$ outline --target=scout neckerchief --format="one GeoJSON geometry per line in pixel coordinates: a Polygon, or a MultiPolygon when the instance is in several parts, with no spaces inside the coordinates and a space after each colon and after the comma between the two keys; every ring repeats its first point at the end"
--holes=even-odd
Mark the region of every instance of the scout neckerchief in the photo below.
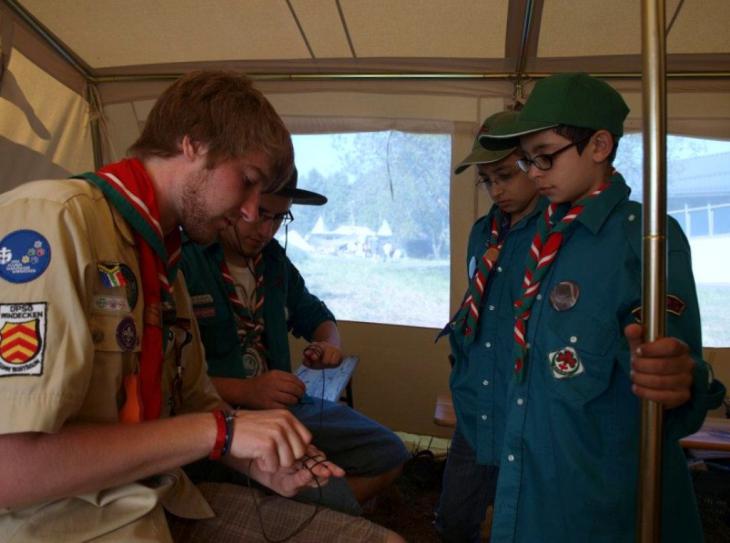
{"type": "Polygon", "coordinates": [[[261,354],[262,360],[266,360],[266,352],[263,342],[264,319],[263,315],[264,297],[264,274],[265,266],[262,251],[253,258],[253,271],[255,282],[255,297],[252,308],[241,300],[236,290],[235,281],[223,257],[221,261],[221,271],[227,296],[237,321],[238,326],[242,329],[244,333],[240,340],[244,355],[248,347],[253,347],[261,354]]]}
{"type": "Polygon", "coordinates": [[[162,404],[162,367],[168,324],[175,321],[172,287],[180,263],[181,251],[180,229],[176,228],[166,239],[163,234],[160,223],[160,215],[151,179],[138,159],[126,159],[106,166],[96,173],[86,173],[79,176],[100,188],[108,201],[124,218],[134,231],[135,242],[139,252],[144,302],[144,323],[141,349],[139,373],[125,377],[126,401],[120,412],[120,419],[125,422],[135,422],[159,418],[162,404]]]}
{"type": "Polygon", "coordinates": [[[524,363],[528,350],[526,341],[527,333],[527,324],[535,298],[539,291],[541,282],[556,257],[564,238],[564,232],[580,215],[591,201],[605,191],[609,184],[605,182],[597,189],[571,207],[567,204],[559,206],[553,203],[549,204],[538,223],[536,232],[527,258],[526,269],[522,285],[522,293],[519,299],[514,302],[515,325],[514,330],[514,370],[518,383],[524,379],[524,363]],[[569,209],[557,224],[553,224],[554,213],[565,210],[569,209]]]}
{"type": "Polygon", "coordinates": [[[505,237],[504,233],[509,227],[508,216],[502,214],[500,210],[496,209],[492,217],[490,234],[486,244],[486,250],[478,262],[469,285],[467,294],[461,307],[454,320],[455,328],[464,335],[464,343],[467,347],[475,340],[482,299],[488,282],[491,278],[493,269],[503,246],[505,237]]]}

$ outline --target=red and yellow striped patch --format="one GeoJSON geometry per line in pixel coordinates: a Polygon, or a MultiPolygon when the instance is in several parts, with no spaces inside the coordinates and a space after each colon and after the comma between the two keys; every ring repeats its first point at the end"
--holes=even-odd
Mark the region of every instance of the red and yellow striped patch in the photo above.
{"type": "Polygon", "coordinates": [[[23,364],[34,358],[38,353],[40,347],[39,326],[39,319],[34,319],[23,322],[14,322],[6,323],[0,330],[0,356],[6,363],[13,364],[23,364]]]}

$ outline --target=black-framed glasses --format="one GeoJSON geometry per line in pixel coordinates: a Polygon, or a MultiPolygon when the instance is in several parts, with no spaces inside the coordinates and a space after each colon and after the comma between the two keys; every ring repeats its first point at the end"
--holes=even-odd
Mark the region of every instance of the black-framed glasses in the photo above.
{"type": "Polygon", "coordinates": [[[285,226],[294,221],[294,217],[290,210],[288,210],[285,212],[277,214],[273,214],[266,211],[262,209],[259,209],[258,214],[258,218],[256,222],[260,224],[270,222],[277,228],[283,225],[285,226]]]}
{"type": "Polygon", "coordinates": [[[573,147],[581,144],[589,140],[594,135],[592,134],[582,139],[571,143],[551,153],[543,154],[538,155],[532,158],[525,157],[517,160],[516,162],[518,166],[523,172],[527,173],[532,165],[542,171],[546,171],[552,168],[555,157],[567,150],[573,147]]]}

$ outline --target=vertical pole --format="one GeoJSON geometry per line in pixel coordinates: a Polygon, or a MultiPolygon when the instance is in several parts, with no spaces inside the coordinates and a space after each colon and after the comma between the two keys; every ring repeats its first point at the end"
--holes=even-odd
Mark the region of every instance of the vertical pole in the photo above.
{"type": "MultiPolygon", "coordinates": [[[[642,309],[644,333],[644,341],[653,341],[665,335],[666,219],[666,85],[665,62],[665,9],[664,0],[642,0],[642,67],[644,176],[643,187],[644,201],[643,212],[642,309]]],[[[639,481],[637,527],[637,540],[643,543],[659,543],[661,536],[661,478],[662,456],[662,406],[658,402],[641,400],[641,423],[639,481]]]]}

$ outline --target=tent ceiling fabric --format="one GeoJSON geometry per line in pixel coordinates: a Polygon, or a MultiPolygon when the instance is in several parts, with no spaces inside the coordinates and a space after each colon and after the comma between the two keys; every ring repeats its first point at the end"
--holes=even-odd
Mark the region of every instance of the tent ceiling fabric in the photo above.
{"type": "MultiPolygon", "coordinates": [[[[70,1],[13,0],[44,26],[97,76],[155,73],[176,73],[193,68],[227,65],[253,73],[306,74],[320,72],[361,73],[374,70],[388,73],[423,72],[513,73],[517,70],[526,8],[532,5],[532,25],[526,39],[525,70],[541,73],[557,70],[583,70],[595,73],[640,71],[640,4],[635,0],[529,0],[213,0],[202,3],[197,0],[76,0],[70,1]]],[[[681,3],[681,10],[668,38],[668,71],[727,71],[730,64],[730,3],[726,0],[687,0],[681,3]]],[[[681,0],[667,0],[667,20],[671,19],[681,0]]]]}

